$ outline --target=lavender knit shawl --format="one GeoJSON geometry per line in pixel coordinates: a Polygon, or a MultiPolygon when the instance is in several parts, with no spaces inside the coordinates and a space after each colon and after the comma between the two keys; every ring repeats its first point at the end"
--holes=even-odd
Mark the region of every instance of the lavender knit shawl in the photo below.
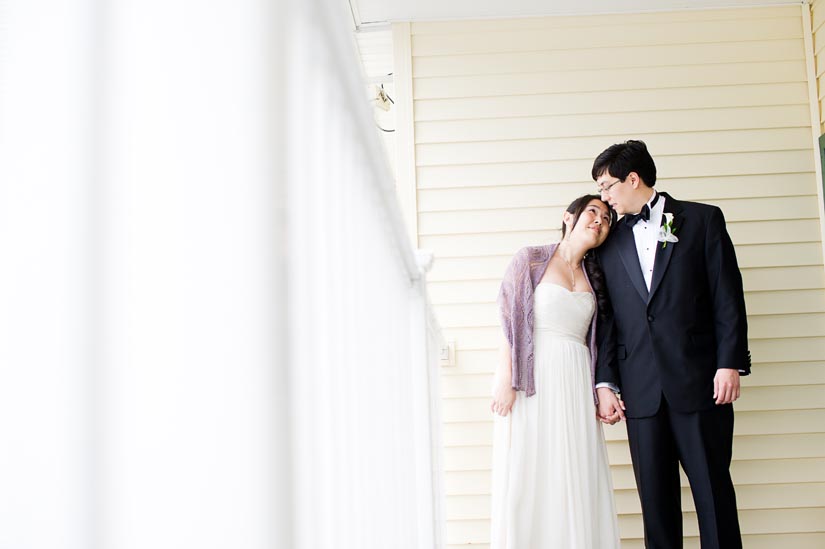
{"type": "MultiPolygon", "coordinates": [[[[535,394],[534,371],[533,317],[534,313],[534,289],[541,280],[558,245],[554,243],[549,245],[525,247],[518,251],[509,264],[500,288],[498,299],[502,328],[511,348],[512,370],[512,388],[525,392],[528,397],[535,394]]],[[[591,380],[595,386],[595,366],[597,358],[596,341],[596,332],[598,311],[595,311],[588,333],[589,346],[591,357],[591,380]]],[[[589,286],[590,282],[586,270],[582,269],[589,286]]]]}

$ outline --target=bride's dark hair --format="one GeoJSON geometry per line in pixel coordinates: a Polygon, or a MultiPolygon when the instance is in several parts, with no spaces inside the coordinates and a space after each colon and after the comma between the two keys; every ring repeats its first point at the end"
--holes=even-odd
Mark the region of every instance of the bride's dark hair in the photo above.
{"type": "MultiPolygon", "coordinates": [[[[595,295],[599,313],[599,320],[604,319],[611,309],[603,271],[601,268],[594,250],[589,250],[584,257],[583,264],[595,295]]],[[[588,194],[575,199],[565,211],[573,215],[571,227],[575,227],[581,215],[592,200],[600,200],[608,209],[610,219],[608,224],[611,228],[615,225],[618,217],[615,211],[597,195],[588,194]]],[[[566,236],[566,223],[561,223],[562,239],[566,236]]]]}

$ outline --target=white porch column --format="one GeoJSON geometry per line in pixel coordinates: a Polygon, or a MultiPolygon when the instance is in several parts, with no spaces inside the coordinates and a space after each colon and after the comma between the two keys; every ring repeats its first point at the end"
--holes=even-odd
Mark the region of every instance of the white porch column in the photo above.
{"type": "Polygon", "coordinates": [[[284,278],[281,77],[285,47],[282,25],[290,20],[286,3],[263,0],[210,0],[194,3],[183,0],[111,0],[101,12],[100,216],[101,284],[99,410],[100,459],[99,484],[100,547],[107,549],[264,548],[289,545],[288,433],[284,322],[284,278]]]}
{"type": "Polygon", "coordinates": [[[260,0],[153,1],[3,0],[0,4],[0,418],[0,548],[268,548],[291,545],[286,379],[285,375],[282,109],[285,3],[260,0]]]}
{"type": "Polygon", "coordinates": [[[93,76],[92,37],[93,2],[86,0],[39,0],[25,1],[1,0],[0,5],[0,447],[0,547],[86,549],[92,541],[92,413],[94,338],[91,275],[94,252],[91,239],[93,134],[91,124],[93,76]]]}

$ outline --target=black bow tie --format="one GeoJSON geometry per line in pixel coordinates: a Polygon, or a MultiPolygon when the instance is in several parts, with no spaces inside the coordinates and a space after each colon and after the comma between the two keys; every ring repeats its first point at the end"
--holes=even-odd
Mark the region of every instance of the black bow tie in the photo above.
{"type": "Polygon", "coordinates": [[[650,213],[651,207],[655,206],[657,202],[659,197],[658,192],[654,198],[650,205],[646,204],[644,205],[639,213],[635,214],[629,214],[625,216],[627,224],[632,227],[641,220],[648,221],[650,220],[650,213]]]}

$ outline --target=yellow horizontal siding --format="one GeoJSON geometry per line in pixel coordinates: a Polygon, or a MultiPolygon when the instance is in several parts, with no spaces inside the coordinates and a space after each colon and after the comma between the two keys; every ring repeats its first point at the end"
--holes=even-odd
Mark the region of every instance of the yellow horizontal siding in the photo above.
{"type": "MultiPolygon", "coordinates": [[[[588,182],[582,191],[593,190],[589,175],[593,158],[565,159],[553,161],[535,161],[505,162],[494,164],[486,163],[480,158],[473,163],[447,166],[421,166],[416,169],[418,186],[422,189],[554,183],[588,182]]],[[[673,173],[683,177],[701,177],[801,173],[814,171],[814,159],[809,146],[807,150],[771,150],[755,152],[704,153],[701,157],[685,155],[657,155],[657,168],[664,174],[673,173]]],[[[593,154],[594,158],[602,150],[598,149],[593,154]]],[[[616,140],[605,140],[610,144],[616,140]]],[[[700,132],[695,138],[701,139],[700,132]]],[[[655,147],[655,139],[650,143],[655,147]]]]}
{"type": "Polygon", "coordinates": [[[602,91],[598,88],[579,93],[536,94],[444,99],[415,99],[415,118],[417,122],[439,120],[481,120],[493,118],[525,117],[579,114],[598,114],[608,116],[613,113],[672,111],[676,113],[687,110],[787,105],[808,105],[807,82],[795,82],[726,86],[602,91]]]}
{"type": "Polygon", "coordinates": [[[667,45],[651,48],[647,46],[611,47],[609,57],[602,48],[597,48],[568,51],[531,51],[527,52],[448,55],[415,58],[413,69],[417,78],[445,76],[497,74],[501,66],[506,66],[510,73],[540,73],[559,70],[590,70],[683,65],[804,60],[804,51],[800,40],[794,38],[767,42],[759,41],[701,44],[703,43],[667,45]]]}
{"type": "MultiPolygon", "coordinates": [[[[744,546],[750,549],[755,547],[762,548],[792,547],[796,549],[812,548],[821,549],[825,536],[820,525],[825,523],[825,508],[814,508],[741,510],[739,516],[744,546]],[[761,536],[770,536],[761,540],[761,536]]],[[[448,520],[445,536],[448,547],[452,544],[485,544],[489,542],[489,524],[487,519],[448,520]]],[[[620,515],[619,520],[619,529],[624,539],[622,547],[643,547],[641,538],[643,535],[641,515],[620,515]]],[[[685,547],[698,547],[698,529],[695,512],[684,512],[685,547]]]]}
{"type": "Polygon", "coordinates": [[[803,60],[776,62],[723,63],[711,65],[692,65],[619,69],[583,70],[548,73],[512,73],[434,78],[416,78],[413,83],[416,98],[429,99],[507,95],[526,95],[538,93],[558,93],[625,90],[636,89],[640,80],[648,87],[659,88],[673,88],[696,87],[699,82],[712,86],[806,82],[806,67],[803,60]]]}
{"type": "MultiPolygon", "coordinates": [[[[592,161],[593,150],[600,152],[600,146],[607,142],[621,141],[627,134],[623,133],[604,136],[539,139],[515,139],[500,141],[479,141],[456,143],[423,144],[416,147],[417,166],[437,166],[545,161],[573,159],[586,159],[592,161]]],[[[655,138],[645,134],[639,134],[640,138],[656,143],[656,150],[651,152],[660,157],[732,153],[745,153],[753,151],[791,151],[808,150],[811,141],[810,124],[806,127],[715,131],[702,131],[700,139],[692,132],[658,134],[655,138]]]]}
{"type": "Polygon", "coordinates": [[[823,5],[822,0],[814,0],[809,4],[811,5],[812,27],[814,32],[825,24],[825,11],[820,9],[823,5]]]}
{"type": "Polygon", "coordinates": [[[618,128],[622,128],[625,133],[645,134],[678,133],[698,131],[719,131],[779,128],[810,128],[810,112],[807,104],[729,108],[710,108],[675,111],[666,117],[656,112],[559,114],[554,116],[424,121],[415,124],[416,141],[421,144],[464,142],[518,140],[589,136],[608,136],[618,128]]]}
{"type": "MultiPolygon", "coordinates": [[[[574,28],[612,26],[616,24],[617,15],[611,14],[599,15],[595,14],[586,17],[572,16],[562,16],[481,20],[416,22],[411,24],[411,34],[418,35],[451,34],[478,32],[497,32],[508,31],[543,30],[570,27],[574,28]]],[[[738,22],[745,18],[773,20],[777,17],[798,17],[799,11],[796,6],[754,8],[748,9],[745,15],[741,9],[696,10],[692,11],[624,14],[620,16],[623,25],[675,23],[690,23],[702,21],[731,21],[738,22]]]]}
{"type": "MultiPolygon", "coordinates": [[[[825,545],[825,533],[783,533],[785,534],[743,535],[744,548],[753,549],[775,549],[779,547],[784,547],[796,549],[822,549],[825,545]]],[[[644,542],[640,539],[625,538],[622,542],[622,549],[644,549],[644,542]]],[[[700,549],[699,537],[685,537],[684,544],[684,549],[700,549]]],[[[467,549],[467,543],[447,544],[446,549],[467,549]]],[[[489,549],[489,545],[485,543],[474,543],[470,546],[474,549],[489,549]]]]}
{"type": "MultiPolygon", "coordinates": [[[[581,48],[606,48],[751,41],[756,39],[767,40],[795,39],[801,36],[800,14],[796,9],[796,13],[786,12],[773,18],[741,18],[735,21],[726,20],[674,20],[652,20],[634,24],[634,32],[629,33],[624,25],[614,23],[623,16],[616,16],[612,25],[555,26],[550,19],[544,28],[491,31],[487,32],[474,30],[437,34],[412,34],[413,57],[490,53],[495,54],[506,52],[529,52],[545,50],[570,50],[577,46],[581,48]]],[[[582,23],[587,23],[587,18],[581,18],[582,23]]]]}
{"type": "MultiPolygon", "coordinates": [[[[779,547],[798,549],[820,549],[825,546],[825,533],[818,532],[810,533],[802,533],[788,532],[783,534],[743,535],[743,545],[749,549],[775,549],[779,547]]],[[[644,540],[623,540],[622,549],[644,549],[644,540]]],[[[685,538],[684,549],[700,549],[699,538],[694,536],[685,538]]]]}
{"type": "MultiPolygon", "coordinates": [[[[740,510],[739,515],[741,530],[744,535],[753,534],[771,534],[789,532],[821,532],[823,523],[825,523],[825,508],[820,507],[814,508],[740,510]]],[[[626,515],[619,517],[619,525],[623,536],[639,538],[643,536],[641,515],[626,515]]],[[[695,513],[691,512],[685,512],[685,536],[698,536],[698,528],[695,513]]]]}
{"type": "MultiPolygon", "coordinates": [[[[765,510],[769,509],[825,507],[825,483],[798,483],[788,484],[745,485],[740,487],[738,497],[748,502],[740,505],[740,510],[749,509],[765,510]]],[[[490,518],[489,495],[459,495],[448,497],[446,501],[447,516],[448,520],[474,520],[490,518]]],[[[616,505],[619,515],[637,515],[641,513],[641,508],[636,490],[618,490],[616,494],[616,505]]],[[[683,488],[682,493],[683,510],[690,512],[696,511],[689,488],[683,488]]]]}
{"type": "MultiPolygon", "coordinates": [[[[456,341],[455,365],[441,369],[447,546],[488,544],[492,428],[489,397],[500,335],[495,300],[501,276],[513,252],[523,246],[556,240],[562,210],[573,197],[593,190],[589,174],[593,158],[611,143],[637,137],[647,141],[660,173],[657,187],[681,199],[712,203],[723,209],[740,264],[746,292],[754,373],[745,379],[737,413],[733,473],[746,547],[817,547],[825,545],[825,329],[825,283],[816,180],[801,11],[797,6],[598,16],[411,23],[414,143],[419,247],[434,251],[437,260],[428,276],[429,291],[447,338],[456,341]]],[[[623,425],[606,428],[624,547],[641,547],[641,518],[623,425]]],[[[683,477],[686,547],[698,547],[698,534],[687,482],[683,477]]],[[[825,45],[825,12],[813,5],[814,47],[818,53],[825,45]]],[[[825,64],[817,58],[817,76],[825,70],[825,64]]]]}

